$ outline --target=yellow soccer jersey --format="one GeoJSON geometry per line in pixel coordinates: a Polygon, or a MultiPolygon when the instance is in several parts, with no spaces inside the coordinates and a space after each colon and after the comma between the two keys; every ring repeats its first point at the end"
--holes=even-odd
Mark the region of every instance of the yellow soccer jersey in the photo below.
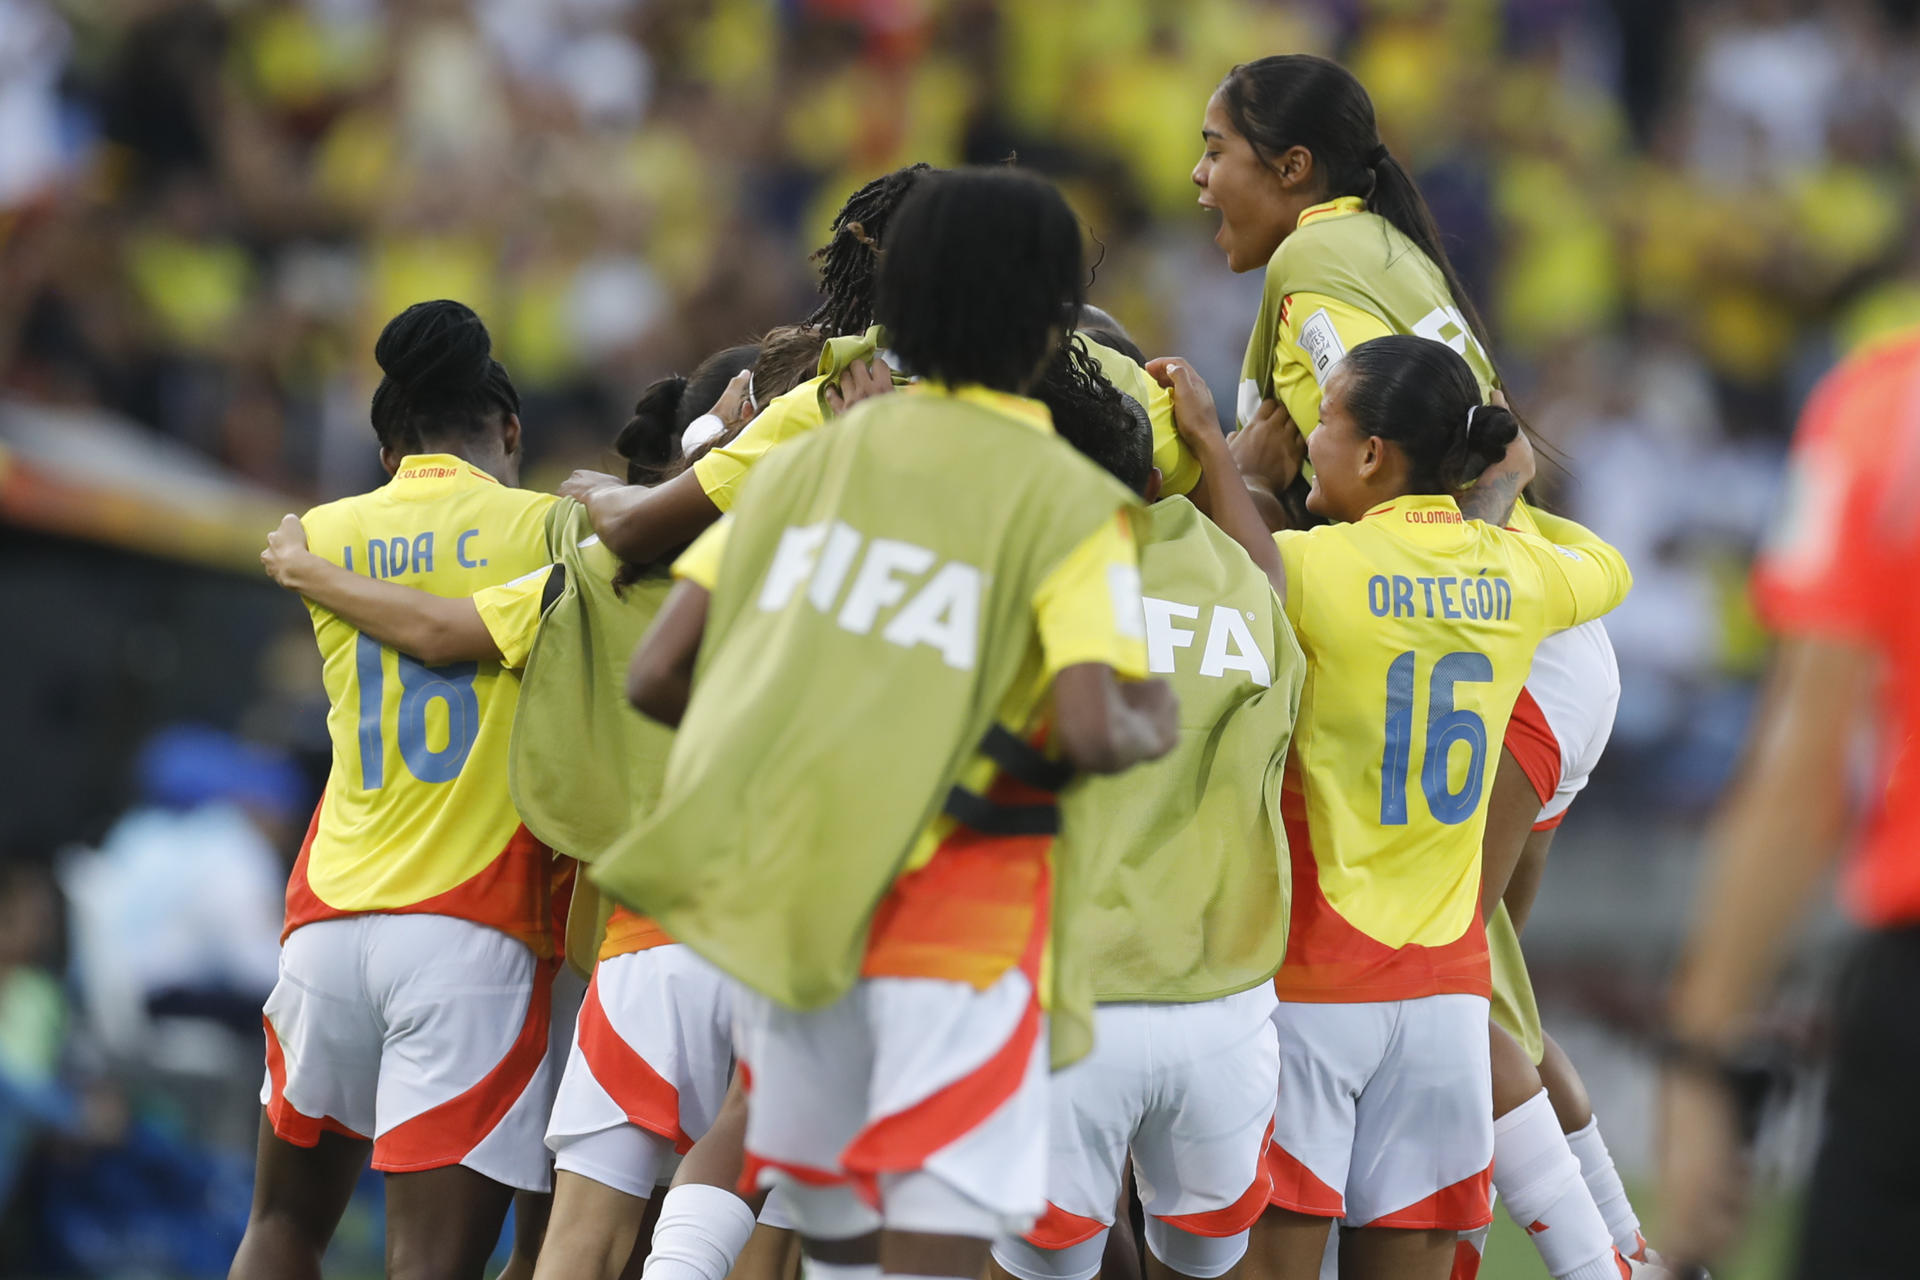
{"type": "MultiPolygon", "coordinates": [[[[432,911],[498,927],[546,953],[551,943],[548,855],[523,829],[508,796],[505,765],[520,679],[499,663],[456,663],[434,668],[376,643],[325,609],[310,605],[328,698],[334,767],[289,889],[287,929],[328,916],[376,911],[432,911]]],[[[459,599],[545,569],[549,562],[543,522],[554,497],[505,487],[487,473],[452,455],[407,457],[390,482],[376,491],[317,507],[302,518],[311,550],[337,565],[459,599]]]]}
{"type": "Polygon", "coordinates": [[[1295,890],[1289,952],[1277,983],[1283,999],[1341,1002],[1402,999],[1454,991],[1488,994],[1487,950],[1477,910],[1486,795],[1508,720],[1541,637],[1605,614],[1623,599],[1632,580],[1620,553],[1572,522],[1556,521],[1560,545],[1463,518],[1451,497],[1410,496],[1376,507],[1358,522],[1276,535],[1287,573],[1286,608],[1309,662],[1288,768],[1283,809],[1293,853],[1295,890]]]}
{"type": "Polygon", "coordinates": [[[1251,420],[1263,397],[1278,398],[1304,435],[1318,426],[1322,387],[1338,361],[1362,342],[1397,332],[1445,342],[1467,360],[1485,396],[1495,384],[1493,366],[1454,301],[1436,264],[1413,242],[1354,197],[1342,197],[1304,210],[1295,231],[1277,249],[1267,269],[1262,299],[1243,366],[1235,414],[1242,426],[1251,420]]]}
{"type": "Polygon", "coordinates": [[[1154,465],[1162,473],[1161,494],[1166,497],[1185,495],[1191,492],[1200,479],[1201,468],[1198,460],[1180,437],[1175,424],[1171,390],[1159,383],[1141,366],[1124,353],[1111,349],[1082,334],[1081,338],[1107,378],[1115,387],[1145,410],[1152,428],[1154,465]]]}
{"type": "Polygon", "coordinates": [[[722,513],[730,510],[749,471],[768,451],[821,425],[824,420],[819,398],[825,376],[815,376],[775,398],[730,441],[711,450],[693,463],[692,469],[704,493],[722,513]]]}

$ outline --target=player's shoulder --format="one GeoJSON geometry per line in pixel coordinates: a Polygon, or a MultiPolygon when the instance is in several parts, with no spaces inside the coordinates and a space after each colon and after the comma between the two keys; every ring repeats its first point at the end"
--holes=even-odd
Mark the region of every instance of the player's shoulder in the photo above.
{"type": "Polygon", "coordinates": [[[1870,442],[1883,442],[1889,429],[1915,430],[1920,419],[1920,331],[1913,331],[1900,338],[1880,343],[1841,362],[1822,377],[1812,391],[1802,412],[1798,432],[1799,440],[1864,447],[1870,442]]]}

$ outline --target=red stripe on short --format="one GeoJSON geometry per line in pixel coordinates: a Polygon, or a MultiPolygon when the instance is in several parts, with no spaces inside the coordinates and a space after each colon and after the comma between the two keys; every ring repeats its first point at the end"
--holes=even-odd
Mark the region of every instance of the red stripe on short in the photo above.
{"type": "Polygon", "coordinates": [[[1450,1185],[1415,1203],[1358,1226],[1421,1230],[1436,1229],[1459,1231],[1473,1231],[1490,1225],[1492,1219],[1490,1167],[1450,1185]]]}
{"type": "Polygon", "coordinates": [[[548,1049],[552,983],[558,961],[548,960],[535,966],[524,1022],[513,1044],[495,1067],[470,1089],[398,1125],[375,1138],[372,1166],[384,1172],[409,1172],[456,1165],[496,1127],[530,1084],[548,1049]]]}
{"type": "Polygon", "coordinates": [[[1110,1223],[1070,1213],[1049,1201],[1046,1210],[1030,1231],[1025,1234],[1024,1239],[1038,1248],[1049,1250],[1062,1250],[1087,1241],[1110,1227],[1110,1223]]]}
{"type": "Polygon", "coordinates": [[[845,1175],[814,1167],[781,1161],[757,1155],[751,1151],[744,1151],[742,1172],[737,1188],[741,1198],[750,1199],[759,1193],[761,1175],[768,1170],[780,1172],[807,1186],[828,1187],[843,1185],[850,1180],[845,1175]]]}
{"type": "Polygon", "coordinates": [[[1457,1240],[1454,1258],[1449,1280],[1476,1280],[1482,1261],[1482,1252],[1467,1240],[1457,1240]]]}
{"type": "Polygon", "coordinates": [[[1233,1203],[1218,1209],[1191,1214],[1161,1216],[1161,1220],[1169,1225],[1193,1235],[1216,1238],[1230,1237],[1250,1229],[1271,1202],[1273,1190],[1273,1172],[1264,1154],[1271,1148],[1273,1125],[1271,1119],[1260,1141],[1260,1157],[1255,1160],[1255,1177],[1245,1192],[1233,1203]]]}
{"type": "Polygon", "coordinates": [[[365,1141],[365,1136],[347,1127],[331,1117],[310,1117],[296,1110],[285,1098],[286,1076],[284,1052],[272,1023],[263,1015],[266,1045],[266,1060],[270,1083],[270,1095],[266,1110],[268,1121],[276,1136],[294,1145],[307,1148],[316,1146],[322,1132],[333,1132],[358,1141],[365,1141]]]}
{"type": "Polygon", "coordinates": [[[630,1123],[673,1142],[676,1152],[684,1155],[694,1144],[680,1123],[678,1090],[622,1038],[609,1021],[600,998],[599,974],[597,970],[585,994],[578,1020],[578,1039],[582,1054],[595,1081],[621,1109],[630,1123]]]}
{"type": "Polygon", "coordinates": [[[1312,1216],[1337,1218],[1344,1215],[1344,1198],[1341,1192],[1330,1187],[1278,1143],[1269,1140],[1266,1150],[1266,1167],[1271,1186],[1268,1203],[1283,1209],[1312,1216]]]}

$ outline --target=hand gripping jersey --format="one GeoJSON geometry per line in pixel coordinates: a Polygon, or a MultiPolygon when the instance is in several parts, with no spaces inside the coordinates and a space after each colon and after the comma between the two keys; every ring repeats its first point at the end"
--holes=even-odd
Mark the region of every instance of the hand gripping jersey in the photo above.
{"type": "Polygon", "coordinates": [[[1337,1002],[1400,1000],[1446,993],[1488,995],[1488,960],[1477,906],[1486,791],[1506,724],[1541,636],[1598,617],[1624,599],[1631,577],[1619,553],[1570,522],[1559,522],[1563,546],[1464,519],[1447,496],[1408,496],[1376,507],[1358,522],[1276,535],[1288,572],[1286,609],[1308,658],[1308,674],[1288,765],[1284,811],[1294,868],[1292,932],[1277,987],[1282,1000],[1337,1002]]]}
{"type": "MultiPolygon", "coordinates": [[[[883,330],[875,325],[863,335],[834,338],[823,346],[817,376],[776,397],[731,440],[705,454],[692,467],[705,495],[723,512],[730,510],[750,469],[777,446],[807,434],[827,419],[824,391],[858,360],[880,354],[886,342],[883,330]]],[[[1173,419],[1171,393],[1128,356],[1081,337],[1109,380],[1146,413],[1153,427],[1155,464],[1162,472],[1162,494],[1186,494],[1199,482],[1199,464],[1178,436],[1173,419]]]]}
{"type": "MultiPolygon", "coordinates": [[[[511,795],[530,832],[558,853],[589,864],[651,808],[659,792],[672,731],[630,710],[625,695],[626,665],[672,585],[665,572],[640,578],[621,593],[612,584],[622,564],[593,533],[584,507],[568,500],[552,506],[545,526],[550,551],[563,581],[557,596],[550,596],[546,570],[475,595],[475,604],[509,665],[521,669],[521,691],[511,739],[508,775],[511,795]]],[[[577,884],[566,928],[567,959],[584,975],[597,959],[670,941],[652,922],[602,901],[588,880],[577,884]]]]}
{"type": "MultiPolygon", "coordinates": [[[[1053,435],[1044,407],[1012,396],[926,385],[856,406],[829,432],[816,432],[767,458],[732,514],[688,551],[689,576],[711,581],[712,599],[691,702],[674,743],[659,809],[594,867],[593,878],[749,986],[794,1010],[832,1004],[862,976],[941,976],[987,989],[1050,929],[1051,883],[1071,903],[1072,866],[1053,867],[1045,823],[1052,806],[981,751],[992,727],[1001,739],[1031,739],[1052,674],[1070,664],[1101,661],[1128,678],[1145,673],[1132,518],[1138,500],[1053,435]]],[[[1056,989],[1073,958],[1063,946],[1051,967],[1056,989]]]]}
{"type": "MultiPolygon", "coordinates": [[[[546,956],[552,953],[550,855],[522,825],[507,791],[508,750],[520,682],[517,673],[497,663],[469,662],[430,667],[376,643],[324,609],[309,605],[322,660],[334,760],[322,800],[291,877],[287,894],[287,932],[316,920],[369,912],[414,912],[455,916],[505,931],[546,956]]],[[[457,456],[408,456],[385,487],[310,510],[303,520],[311,550],[338,565],[448,597],[464,597],[539,569],[549,563],[544,521],[555,497],[509,488],[457,456]]]]}
{"type": "Polygon", "coordinates": [[[1305,659],[1268,580],[1236,543],[1183,498],[1169,498],[1150,508],[1140,552],[1149,670],[1170,680],[1180,701],[1180,741],[1168,755],[1115,776],[1088,780],[1066,810],[1063,845],[1118,865],[1100,875],[1088,926],[1098,1001],[1202,1001],[1242,991],[1271,978],[1285,954],[1291,872],[1279,821],[1281,776],[1305,674],[1305,659]]]}
{"type": "Polygon", "coordinates": [[[1754,569],[1754,596],[1761,618],[1772,630],[1790,635],[1834,639],[1870,647],[1884,662],[1877,709],[1876,776],[1854,860],[1846,872],[1843,894],[1854,917],[1873,927],[1888,927],[1920,921],[1920,753],[1914,739],[1920,728],[1920,611],[1912,585],[1920,579],[1920,520],[1912,497],[1920,483],[1920,335],[1908,335],[1846,361],[1821,383],[1803,411],[1792,452],[1785,509],[1754,569]]]}

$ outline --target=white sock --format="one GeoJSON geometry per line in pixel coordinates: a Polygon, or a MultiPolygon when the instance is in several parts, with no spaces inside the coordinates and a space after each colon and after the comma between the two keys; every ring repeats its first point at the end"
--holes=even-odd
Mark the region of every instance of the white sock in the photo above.
{"type": "Polygon", "coordinates": [[[1527,1229],[1544,1264],[1556,1280],[1619,1280],[1620,1272],[1610,1234],[1581,1176],[1580,1166],[1561,1130],[1544,1089],[1517,1108],[1495,1121],[1494,1184],[1515,1222],[1527,1229]]]}
{"type": "Polygon", "coordinates": [[[643,1272],[645,1280],[724,1280],[754,1229],[756,1218],[748,1204],[729,1190],[696,1182],[671,1187],[666,1193],[643,1272]]]}
{"type": "Polygon", "coordinates": [[[1646,1247],[1640,1224],[1597,1124],[1597,1118],[1592,1118],[1584,1128],[1567,1135],[1568,1142],[1580,1164],[1583,1178],[1606,1223],[1616,1248],[1629,1257],[1639,1256],[1646,1247]]]}

